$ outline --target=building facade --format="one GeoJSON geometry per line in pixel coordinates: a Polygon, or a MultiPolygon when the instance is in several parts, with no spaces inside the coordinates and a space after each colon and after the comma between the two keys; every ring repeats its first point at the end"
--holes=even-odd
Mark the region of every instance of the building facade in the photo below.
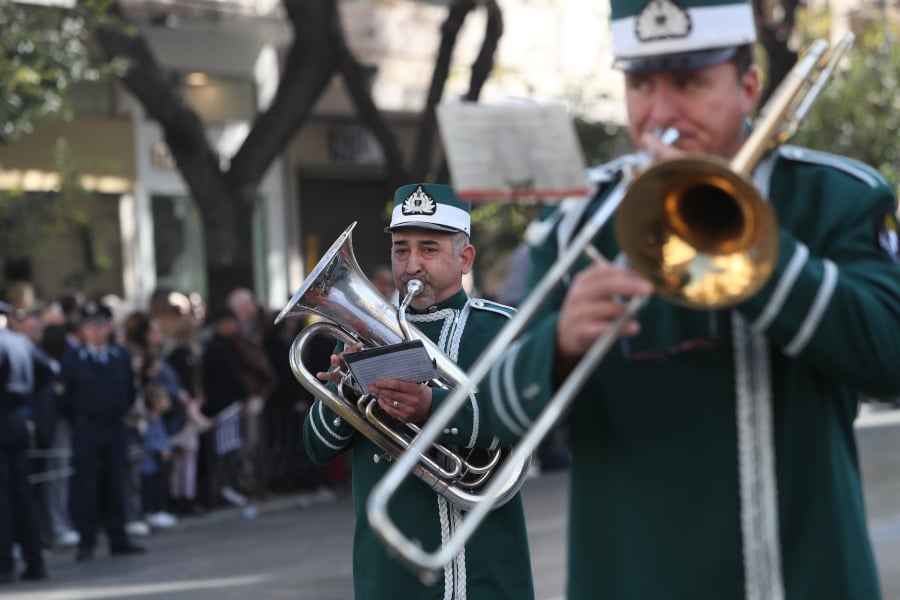
{"type": "MultiPolygon", "coordinates": [[[[202,225],[194,203],[164,143],[159,127],[122,87],[113,82],[98,86],[80,86],[73,97],[77,118],[71,122],[51,124],[0,150],[0,188],[45,196],[59,190],[59,170],[52,155],[56,138],[65,136],[83,184],[95,197],[77,206],[86,215],[56,240],[38,240],[43,247],[25,267],[11,260],[4,277],[29,276],[39,296],[50,299],[77,287],[90,294],[113,293],[140,307],[157,288],[204,292],[202,225]]],[[[260,298],[275,309],[283,305],[330,243],[353,221],[360,222],[353,235],[358,260],[366,272],[389,259],[387,238],[382,231],[391,197],[378,144],[360,122],[339,78],[335,78],[315,107],[313,115],[269,168],[260,189],[261,198],[254,221],[254,285],[260,298]]],[[[224,162],[240,147],[257,113],[269,105],[280,79],[283,54],[293,41],[293,32],[279,0],[120,0],[128,16],[137,25],[161,66],[207,126],[208,137],[224,162]]],[[[585,0],[509,0],[502,2],[504,26],[494,68],[480,99],[492,103],[518,99],[565,102],[572,111],[592,120],[619,123],[624,121],[621,74],[613,70],[608,32],[608,4],[585,0]]],[[[408,162],[412,159],[413,143],[430,82],[448,2],[439,0],[342,0],[338,9],[350,48],[370,72],[372,96],[395,132],[408,162]]],[[[467,90],[472,63],[484,37],[486,14],[479,8],[469,16],[459,36],[443,101],[452,102],[467,90]]]]}

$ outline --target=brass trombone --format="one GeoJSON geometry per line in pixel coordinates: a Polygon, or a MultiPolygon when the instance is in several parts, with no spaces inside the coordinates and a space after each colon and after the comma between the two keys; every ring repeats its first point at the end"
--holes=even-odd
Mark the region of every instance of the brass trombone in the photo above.
{"type": "MultiPolygon", "coordinates": [[[[735,305],[759,290],[770,277],[777,255],[777,227],[770,207],[757,191],[748,176],[764,155],[790,138],[854,41],[850,32],[832,47],[822,39],[815,42],[787,75],[759,116],[749,137],[730,163],[704,156],[688,156],[651,162],[649,158],[628,172],[528,296],[516,315],[475,362],[466,386],[459,386],[435,413],[411,445],[373,489],[366,507],[371,526],[388,547],[429,582],[464,546],[491,507],[477,504],[466,516],[452,538],[434,553],[425,552],[417,542],[408,539],[388,517],[387,506],[393,494],[414,466],[417,454],[437,437],[447,423],[512,342],[521,334],[548,296],[584,253],[591,255],[593,239],[618,210],[616,231],[620,247],[633,269],[653,283],[656,293],[673,303],[696,308],[723,308],[735,305]]],[[[583,384],[616,341],[624,324],[635,316],[644,299],[631,298],[621,314],[585,354],[514,449],[514,457],[530,456],[550,429],[558,422],[583,384]]],[[[491,485],[484,494],[491,497],[491,485]]]]}

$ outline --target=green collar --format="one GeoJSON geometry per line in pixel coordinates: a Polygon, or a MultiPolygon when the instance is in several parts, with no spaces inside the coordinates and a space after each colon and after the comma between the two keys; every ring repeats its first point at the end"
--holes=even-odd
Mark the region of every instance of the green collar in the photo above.
{"type": "Polygon", "coordinates": [[[442,301],[430,306],[426,309],[422,311],[418,311],[412,307],[409,308],[409,312],[413,314],[422,314],[438,312],[438,311],[446,309],[462,309],[468,300],[468,296],[462,286],[457,293],[450,297],[442,301]]]}

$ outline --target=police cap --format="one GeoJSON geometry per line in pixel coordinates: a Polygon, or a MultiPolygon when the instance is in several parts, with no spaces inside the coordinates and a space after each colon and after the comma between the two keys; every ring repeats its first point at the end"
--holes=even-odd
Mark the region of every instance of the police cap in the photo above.
{"type": "Polygon", "coordinates": [[[94,321],[107,320],[111,320],[113,315],[110,308],[98,300],[93,299],[85,302],[81,310],[81,319],[83,323],[94,321]]]}

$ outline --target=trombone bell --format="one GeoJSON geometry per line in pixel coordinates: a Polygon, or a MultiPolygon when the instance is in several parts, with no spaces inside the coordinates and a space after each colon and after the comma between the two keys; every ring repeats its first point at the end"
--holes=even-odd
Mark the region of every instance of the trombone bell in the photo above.
{"type": "Polygon", "coordinates": [[[739,303],[759,290],[771,275],[778,255],[778,231],[772,210],[746,178],[718,160],[705,157],[685,157],[658,161],[635,179],[615,216],[617,238],[631,268],[652,282],[657,293],[672,303],[693,308],[725,308],[739,303]]]}

